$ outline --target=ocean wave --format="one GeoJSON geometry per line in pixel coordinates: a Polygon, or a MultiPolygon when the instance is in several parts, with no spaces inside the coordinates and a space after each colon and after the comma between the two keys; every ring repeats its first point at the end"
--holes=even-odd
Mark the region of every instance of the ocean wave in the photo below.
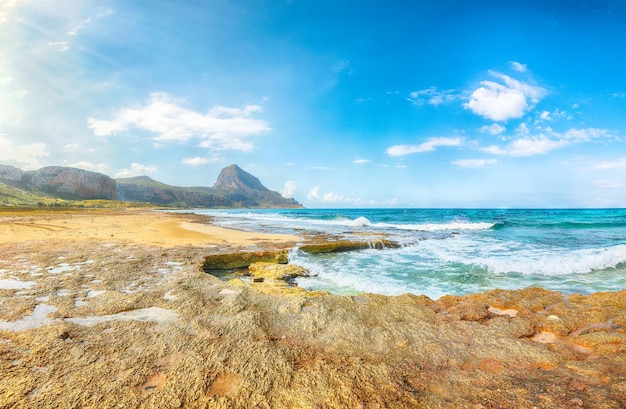
{"type": "Polygon", "coordinates": [[[520,249],[507,251],[504,247],[497,250],[486,245],[481,249],[471,249],[480,254],[468,254],[462,251],[455,252],[451,251],[439,252],[438,256],[442,261],[458,263],[483,269],[492,274],[505,274],[514,273],[526,275],[551,276],[582,275],[609,269],[614,269],[626,263],[626,245],[618,245],[610,247],[573,250],[567,251],[560,249],[520,249]]]}

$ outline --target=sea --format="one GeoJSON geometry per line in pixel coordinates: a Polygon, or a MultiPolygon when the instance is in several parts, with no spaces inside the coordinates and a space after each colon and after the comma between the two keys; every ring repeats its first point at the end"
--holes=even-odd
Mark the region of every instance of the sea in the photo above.
{"type": "Polygon", "coordinates": [[[321,289],[337,294],[355,294],[364,292],[392,295],[411,293],[436,299],[447,294],[462,295],[494,289],[518,289],[535,286],[567,293],[587,294],[602,291],[616,291],[626,289],[626,209],[329,209],[287,209],[247,210],[199,210],[195,213],[212,216],[215,225],[257,232],[308,235],[330,235],[362,241],[374,241],[381,235],[400,244],[399,248],[369,249],[331,254],[308,254],[295,248],[291,251],[290,262],[306,267],[313,276],[298,279],[298,285],[308,289],[321,289]]]}

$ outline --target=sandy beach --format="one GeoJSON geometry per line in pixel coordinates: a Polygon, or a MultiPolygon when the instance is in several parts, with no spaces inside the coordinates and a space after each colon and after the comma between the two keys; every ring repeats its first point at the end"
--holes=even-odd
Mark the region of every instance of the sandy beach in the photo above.
{"type": "Polygon", "coordinates": [[[301,237],[286,235],[269,235],[222,228],[208,224],[206,218],[190,214],[181,215],[172,213],[139,211],[121,211],[91,210],[82,212],[78,211],[62,212],[27,212],[15,215],[0,212],[0,235],[3,243],[44,240],[58,240],[73,241],[90,239],[163,246],[183,246],[187,245],[204,246],[220,244],[234,246],[254,245],[259,242],[286,243],[300,241],[301,237]]]}
{"type": "Polygon", "coordinates": [[[626,405],[626,292],[568,296],[536,288],[513,291],[496,290],[464,297],[447,296],[437,300],[411,295],[388,297],[372,294],[341,296],[292,291],[284,286],[267,292],[271,279],[259,287],[239,280],[224,282],[202,270],[207,256],[287,249],[304,238],[290,235],[265,235],[211,226],[207,218],[186,214],[139,211],[60,211],[0,212],[0,408],[408,408],[620,408],[626,405]]]}

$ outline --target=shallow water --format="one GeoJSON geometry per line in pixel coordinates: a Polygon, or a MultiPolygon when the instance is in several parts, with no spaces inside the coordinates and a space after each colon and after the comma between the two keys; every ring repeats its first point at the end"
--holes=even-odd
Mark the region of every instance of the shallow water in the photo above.
{"type": "Polygon", "coordinates": [[[317,233],[364,237],[383,234],[402,244],[402,248],[319,255],[311,255],[294,250],[290,260],[309,269],[316,277],[298,279],[299,285],[311,289],[325,289],[335,293],[372,292],[389,295],[405,293],[424,294],[434,299],[446,294],[462,295],[496,288],[517,289],[535,285],[568,293],[590,293],[598,291],[614,291],[626,288],[626,209],[580,210],[525,210],[405,209],[291,209],[287,210],[249,210],[197,211],[212,216],[218,225],[256,231],[282,233],[317,233]]]}

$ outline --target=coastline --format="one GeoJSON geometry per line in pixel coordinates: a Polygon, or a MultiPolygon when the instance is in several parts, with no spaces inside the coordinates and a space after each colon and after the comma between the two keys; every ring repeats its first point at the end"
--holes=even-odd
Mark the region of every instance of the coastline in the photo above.
{"type": "Polygon", "coordinates": [[[18,215],[0,214],[0,392],[0,407],[110,407],[121,404],[127,407],[438,407],[573,407],[618,408],[626,405],[626,292],[568,295],[535,288],[512,291],[495,290],[463,297],[446,296],[436,300],[410,294],[392,297],[369,294],[351,296],[266,293],[246,286],[225,283],[201,270],[206,255],[228,252],[286,249],[304,238],[298,236],[251,233],[218,227],[193,214],[134,211],[37,211],[18,215]]]}

